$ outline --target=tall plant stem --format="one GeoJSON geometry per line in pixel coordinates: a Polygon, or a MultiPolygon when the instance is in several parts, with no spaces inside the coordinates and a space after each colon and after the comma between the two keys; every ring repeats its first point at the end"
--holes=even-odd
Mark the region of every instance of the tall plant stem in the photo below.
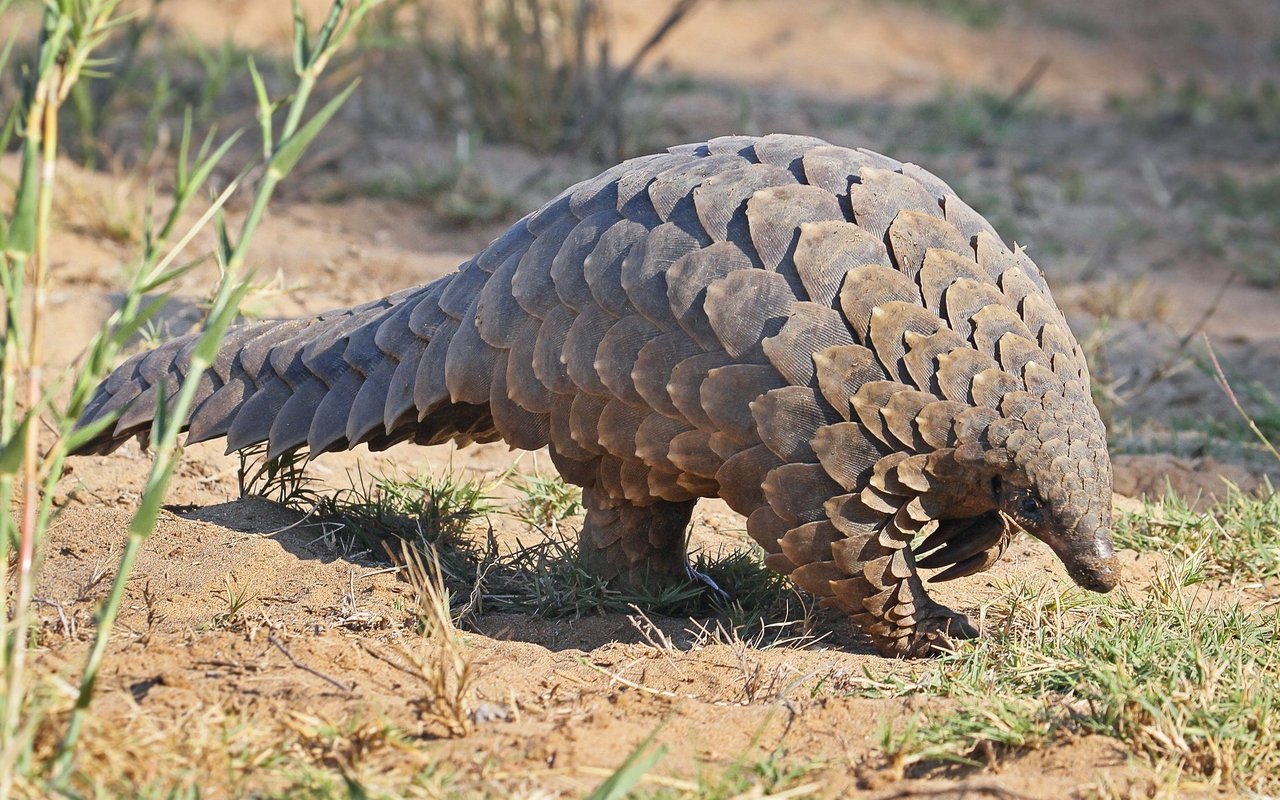
{"type": "MultiPolygon", "coordinates": [[[[305,148],[350,93],[353,85],[333,99],[303,128],[301,120],[320,73],[346,33],[378,0],[361,0],[345,25],[339,25],[347,0],[334,0],[328,19],[319,32],[314,50],[306,52],[305,31],[296,25],[295,50],[306,53],[294,63],[299,81],[289,105],[285,124],[277,143],[271,143],[270,104],[265,101],[265,89],[258,78],[261,123],[268,146],[264,149],[265,170],[235,242],[224,241],[219,253],[224,269],[204,330],[191,354],[187,372],[171,410],[162,396],[157,401],[151,439],[154,459],[140,507],[131,522],[126,543],[109,594],[99,614],[94,639],[82,674],[78,696],[52,768],[54,785],[62,788],[70,776],[76,747],[128,581],[142,547],[153,530],[178,457],[177,437],[192,407],[201,376],[216,358],[218,346],[238,307],[247,286],[239,281],[251,240],[280,181],[286,177],[305,148]]],[[[218,206],[234,187],[228,187],[218,206]]],[[[295,6],[295,18],[301,18],[295,6]]]]}
{"type": "MultiPolygon", "coordinates": [[[[61,64],[55,64],[48,74],[42,75],[35,92],[35,103],[27,125],[28,146],[41,148],[39,187],[36,212],[35,245],[28,263],[31,274],[28,283],[31,301],[26,346],[25,404],[28,415],[38,415],[42,403],[44,315],[47,293],[48,267],[48,237],[58,142],[57,113],[63,72],[61,64]]],[[[34,567],[42,484],[39,449],[39,425],[32,421],[23,428],[22,507],[17,558],[17,585],[12,614],[9,620],[12,649],[6,668],[6,685],[4,729],[5,741],[0,768],[0,797],[8,797],[12,790],[13,765],[18,755],[15,739],[19,726],[19,716],[25,696],[25,668],[31,599],[34,593],[35,572],[34,567]]]]}

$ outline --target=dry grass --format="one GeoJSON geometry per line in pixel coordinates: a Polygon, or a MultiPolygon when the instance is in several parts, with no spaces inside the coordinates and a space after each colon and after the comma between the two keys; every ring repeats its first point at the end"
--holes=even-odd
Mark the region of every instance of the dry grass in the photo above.
{"type": "Polygon", "coordinates": [[[691,12],[701,0],[675,0],[656,24],[644,44],[624,62],[617,62],[602,4],[596,0],[476,0],[461,20],[452,19],[432,2],[403,0],[391,4],[384,14],[381,35],[369,37],[372,50],[401,59],[401,66],[425,64],[431,89],[424,97],[436,125],[445,131],[474,132],[487,141],[516,142],[540,152],[573,150],[612,162],[635,151],[639,116],[630,111],[631,90],[638,68],[651,51],[691,12]]]}
{"type": "Polygon", "coordinates": [[[406,542],[401,542],[402,574],[411,587],[421,636],[419,642],[398,646],[392,654],[368,644],[363,645],[367,651],[414,679],[422,693],[408,700],[427,731],[437,735],[460,737],[468,735],[474,726],[473,684],[476,676],[471,657],[454,622],[449,592],[446,587],[438,556],[433,548],[422,552],[406,542]]]}

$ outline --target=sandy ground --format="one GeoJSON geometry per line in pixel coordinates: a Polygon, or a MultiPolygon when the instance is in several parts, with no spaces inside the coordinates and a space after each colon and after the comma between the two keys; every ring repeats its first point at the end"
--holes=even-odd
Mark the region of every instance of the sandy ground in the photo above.
{"type": "MultiPolygon", "coordinates": [[[[928,671],[930,666],[881,659],[842,621],[828,620],[829,634],[810,646],[748,649],[703,641],[690,620],[654,618],[673,646],[655,647],[643,624],[619,614],[568,620],[482,613],[462,638],[477,673],[475,697],[485,718],[468,737],[450,740],[413,710],[426,688],[386,659],[414,639],[408,587],[371,554],[341,553],[296,514],[256,499],[236,500],[236,459],[210,443],[187,449],[158,529],[141,556],[109,654],[90,730],[122,729],[131,745],[111,755],[119,773],[145,783],[175,768],[177,757],[251,761],[235,732],[256,727],[308,747],[322,722],[348,731],[332,763],[355,763],[361,725],[384,719],[415,736],[395,754],[403,763],[444,765],[456,792],[533,797],[572,796],[588,791],[652,731],[671,749],[650,774],[650,789],[678,787],[744,759],[813,767],[803,780],[817,795],[1085,797],[1104,783],[1143,797],[1158,783],[1149,768],[1103,737],[1065,741],[1001,762],[997,770],[933,766],[902,771],[880,757],[879,731],[946,708],[946,701],[926,698],[876,699],[866,690],[876,680],[928,671]],[[228,581],[252,597],[239,624],[216,626],[228,581]]],[[[1193,243],[1194,207],[1172,203],[1158,189],[1200,176],[1276,167],[1274,144],[1206,142],[1198,129],[1164,136],[1126,126],[1105,111],[1109,95],[1142,92],[1154,71],[1226,85],[1280,74],[1273,41],[1280,9],[1268,0],[1166,3],[1156,16],[1139,0],[1017,3],[993,26],[976,28],[913,3],[742,0],[706,4],[655,55],[656,76],[689,75],[693,89],[667,98],[663,145],[722,133],[787,130],[880,149],[922,163],[1018,226],[1080,334],[1096,342],[1119,401],[1109,410],[1118,439],[1117,490],[1126,495],[1163,492],[1166,479],[1185,495],[1222,491],[1221,475],[1250,488],[1262,477],[1255,463],[1168,433],[1177,420],[1233,414],[1212,380],[1178,343],[1190,333],[1207,332],[1231,368],[1280,394],[1277,291],[1235,281],[1218,297],[1228,272],[1193,243]],[[1047,53],[1053,60],[1032,94],[1037,113],[996,144],[930,150],[908,135],[905,154],[894,142],[908,121],[892,109],[934,97],[942,85],[1006,93],[1047,53]],[[1083,183],[1077,200],[1063,199],[1067,180],[1083,183]]],[[[249,301],[258,315],[290,316],[361,301],[445,274],[502,230],[501,222],[457,229],[413,203],[354,196],[326,202],[333,189],[388,170],[423,171],[447,158],[453,142],[426,132],[362,128],[348,113],[318,147],[325,155],[273,206],[252,253],[262,287],[249,301]]],[[[92,611],[104,595],[149,463],[133,444],[110,456],[75,459],[63,484],[41,586],[40,669],[73,675],[92,632],[92,611]]],[[[91,172],[63,163],[50,362],[70,363],[108,312],[130,247],[101,234],[103,217],[140,205],[141,183],[120,172],[91,172]]],[[[407,447],[326,457],[312,468],[329,485],[344,486],[350,469],[436,474],[447,468],[491,482],[521,456],[491,444],[464,450],[407,447]]],[[[270,3],[170,0],[163,13],[215,40],[228,33],[246,47],[277,47],[288,23],[270,3]]],[[[565,156],[537,157],[504,145],[480,149],[476,165],[483,179],[531,187],[516,199],[525,210],[599,165],[565,156]]],[[[976,616],[1013,577],[1067,580],[1048,550],[1024,539],[989,573],[942,587],[939,599],[976,616]]],[[[718,501],[705,501],[694,518],[693,548],[744,543],[743,522],[718,501]]],[[[640,41],[664,3],[612,3],[622,53],[640,41]]],[[[207,270],[186,278],[165,318],[170,331],[192,324],[212,276],[207,270]]],[[[247,778],[208,785],[209,796],[269,790],[247,778]]],[[[489,519],[504,544],[529,533],[507,515],[489,519]]],[[[1150,564],[1128,553],[1129,581],[1141,586],[1150,564]]],[[[517,470],[551,469],[544,453],[522,456],[517,470]]],[[[18,163],[6,155],[0,173],[10,181],[18,163]]],[[[426,790],[378,783],[391,792],[426,790]]]]}

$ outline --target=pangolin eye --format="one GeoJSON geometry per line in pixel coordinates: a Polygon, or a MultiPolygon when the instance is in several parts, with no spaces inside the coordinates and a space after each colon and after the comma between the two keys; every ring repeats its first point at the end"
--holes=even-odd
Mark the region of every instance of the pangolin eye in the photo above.
{"type": "Polygon", "coordinates": [[[1042,508],[1041,503],[1034,497],[1027,495],[1018,500],[1016,509],[1018,514],[1024,518],[1035,519],[1040,516],[1042,508]]]}

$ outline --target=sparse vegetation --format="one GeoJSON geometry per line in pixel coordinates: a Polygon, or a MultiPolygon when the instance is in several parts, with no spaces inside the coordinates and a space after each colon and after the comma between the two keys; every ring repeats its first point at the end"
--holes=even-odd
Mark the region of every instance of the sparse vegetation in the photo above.
{"type": "Polygon", "coordinates": [[[242,277],[248,246],[278,183],[285,178],[349,93],[349,88],[304,123],[303,116],[318,76],[350,30],[371,6],[363,1],[347,15],[338,3],[314,40],[298,15],[296,59],[297,86],[278,134],[272,128],[273,106],[259,80],[263,135],[262,168],[250,209],[235,232],[220,214],[246,175],[232,179],[194,224],[184,224],[184,215],[238,135],[216,142],[211,135],[193,149],[192,126],[188,115],[176,155],[173,204],[165,215],[146,210],[142,246],[119,309],[98,332],[79,364],[50,382],[44,373],[47,302],[54,264],[50,243],[60,139],[59,118],[84,76],[108,64],[94,55],[122,25],[118,0],[65,0],[43,5],[39,40],[26,66],[23,98],[9,117],[21,128],[21,175],[12,212],[0,223],[0,280],[5,300],[0,320],[4,341],[0,354],[0,538],[0,584],[8,585],[12,559],[15,592],[5,592],[3,714],[0,718],[0,797],[10,797],[17,783],[63,792],[73,778],[81,733],[124,592],[144,542],[151,536],[177,460],[177,436],[191,404],[199,377],[211,362],[244,293],[242,277]],[[214,253],[222,272],[186,378],[157,415],[149,435],[155,458],[138,509],[131,522],[109,594],[98,613],[92,642],[77,680],[79,685],[50,760],[32,761],[42,717],[39,694],[27,671],[28,650],[36,624],[31,607],[53,515],[52,500],[67,456],[116,418],[82,428],[75,426],[93,391],[128,338],[159,310],[159,302],[143,302],[148,294],[164,290],[201,260],[173,265],[193,238],[212,221],[220,233],[214,253]]]}
{"type": "Polygon", "coordinates": [[[1276,253],[1273,244],[1280,235],[1280,178],[1270,177],[1258,179],[1239,180],[1231,176],[1220,175],[1207,184],[1190,180],[1178,194],[1179,200],[1192,206],[1201,214],[1201,232],[1206,249],[1214,256],[1225,260],[1253,284],[1266,288],[1280,287],[1280,254],[1276,253]]]}
{"type": "Polygon", "coordinates": [[[459,134],[452,164],[440,170],[405,173],[399,166],[390,173],[371,178],[355,186],[340,186],[325,194],[329,202],[339,202],[354,195],[395,200],[422,205],[449,223],[460,227],[497,222],[511,218],[519,212],[528,210],[522,207],[524,186],[497,186],[476,169],[470,137],[459,134]]]}
{"type": "Polygon", "coordinates": [[[475,560],[473,548],[462,536],[468,524],[483,517],[492,510],[490,488],[481,482],[446,471],[437,477],[419,476],[400,478],[391,476],[365,475],[362,471],[357,473],[348,489],[331,494],[295,496],[293,505],[332,530],[330,536],[359,542],[366,552],[396,556],[401,541],[419,549],[438,548],[441,552],[445,574],[453,579],[471,574],[467,564],[475,560]]]}
{"type": "Polygon", "coordinates": [[[473,685],[476,678],[472,660],[455,626],[451,602],[438,556],[433,548],[420,551],[407,542],[402,542],[400,552],[403,573],[413,592],[415,613],[420,627],[421,638],[418,642],[400,646],[394,656],[365,645],[371,653],[414,679],[422,694],[408,701],[422,722],[452,737],[466,736],[475,727],[473,685]]]}
{"type": "Polygon", "coordinates": [[[961,148],[994,148],[1015,133],[1018,126],[1030,112],[1020,104],[1021,97],[1003,96],[986,90],[972,91],[945,86],[934,98],[912,108],[910,131],[916,146],[927,152],[936,153],[961,148]]]}
{"type": "Polygon", "coordinates": [[[273,481],[253,481],[254,493],[268,497],[285,497],[288,505],[306,514],[308,524],[319,526],[333,543],[349,553],[353,541],[366,553],[389,556],[397,565],[409,564],[400,549],[406,545],[438,564],[455,597],[468,598],[469,613],[503,611],[557,618],[628,612],[634,607],[670,617],[721,617],[728,629],[745,638],[756,637],[758,645],[809,634],[809,611],[783,577],[765,568],[758,553],[746,550],[696,554],[691,569],[711,582],[693,577],[684,582],[637,593],[619,591],[592,572],[559,524],[581,512],[578,490],[555,478],[534,475],[515,479],[522,496],[515,516],[543,532],[543,539],[501,552],[491,537],[486,544],[464,534],[468,526],[495,511],[491,485],[447,471],[435,477],[354,476],[351,488],[331,494],[291,491],[285,487],[308,483],[296,470],[301,461],[290,454],[275,469],[259,466],[256,475],[275,475],[273,481]]]}
{"type": "Polygon", "coordinates": [[[1202,558],[1204,575],[1235,585],[1259,583],[1280,576],[1280,494],[1272,492],[1261,498],[1248,495],[1230,486],[1226,499],[1203,511],[1196,511],[1189,499],[1170,494],[1159,502],[1145,504],[1143,511],[1121,515],[1116,521],[1115,534],[1117,545],[1141,551],[1161,552],[1183,560],[1202,558]]]}
{"type": "Polygon", "coordinates": [[[312,505],[321,501],[321,495],[312,488],[314,482],[307,474],[305,469],[309,457],[305,450],[296,450],[274,458],[267,458],[267,446],[265,442],[245,448],[238,452],[239,466],[237,474],[240,495],[261,497],[285,505],[296,507],[312,505]]]}
{"type": "Polygon", "coordinates": [[[1172,84],[1161,76],[1152,76],[1148,90],[1135,96],[1113,96],[1110,100],[1111,109],[1133,123],[1151,130],[1162,130],[1172,126],[1214,127],[1231,126],[1245,126],[1264,138],[1280,135],[1280,88],[1268,81],[1215,87],[1194,76],[1172,84]]]}
{"type": "MultiPolygon", "coordinates": [[[[1280,180],[1269,172],[1270,164],[1265,162],[1244,172],[1220,171],[1210,175],[1192,174],[1175,185],[1166,202],[1188,207],[1195,212],[1197,243],[1207,256],[1235,270],[1256,285],[1270,289],[1280,285],[1280,260],[1272,244],[1280,233],[1280,215],[1275,202],[1280,195],[1280,180]]],[[[1219,139],[1236,138],[1272,145],[1280,136],[1280,86],[1267,80],[1243,84],[1214,85],[1192,76],[1174,84],[1154,76],[1147,91],[1131,96],[1112,96],[1109,105],[1114,113],[1140,131],[1165,136],[1181,131],[1219,139]]]]}
{"type": "Polygon", "coordinates": [[[513,487],[521,494],[515,516],[526,524],[551,533],[558,532],[560,522],[583,512],[580,489],[564,482],[558,475],[536,474],[515,477],[512,482],[513,487]]]}
{"type": "Polygon", "coordinates": [[[238,586],[231,576],[227,575],[225,579],[225,588],[220,598],[222,609],[212,617],[211,627],[215,629],[230,629],[243,622],[244,609],[257,599],[248,587],[238,586]]]}
{"type": "Polygon", "coordinates": [[[676,0],[638,51],[625,64],[617,65],[602,5],[596,0],[480,0],[458,19],[442,13],[437,4],[420,0],[402,0],[385,10],[380,35],[369,37],[368,45],[425,63],[432,89],[423,96],[437,125],[446,131],[474,132],[487,141],[517,142],[541,152],[576,150],[610,161],[632,153],[635,128],[628,97],[638,68],[654,47],[697,6],[699,0],[676,0]],[[405,24],[408,18],[416,19],[416,26],[405,24]]]}
{"type": "MultiPolygon", "coordinates": [[[[1238,563],[1249,548],[1243,541],[1225,554],[1204,537],[1195,549],[1189,530],[1231,538],[1240,522],[1239,497],[1235,511],[1212,518],[1213,532],[1203,518],[1176,527],[1162,525],[1160,514],[1144,524],[1142,544],[1169,554],[1170,560],[1145,590],[1101,597],[1029,583],[1011,584],[984,614],[989,635],[916,679],[900,681],[897,693],[943,695],[960,703],[943,714],[925,715],[914,724],[882,731],[882,746],[891,765],[919,774],[941,759],[978,766],[995,763],[1010,753],[1047,746],[1062,737],[1088,733],[1110,736],[1153,763],[1218,783],[1263,792],[1274,791],[1280,778],[1280,756],[1274,720],[1280,674],[1280,614],[1266,606],[1250,608],[1214,593],[1204,580],[1243,567],[1252,575],[1272,567],[1238,563]]],[[[1268,518],[1248,521],[1275,536],[1276,509],[1270,501],[1248,511],[1268,518]]],[[[1121,541],[1133,542],[1134,519],[1121,524],[1121,541]]]]}

